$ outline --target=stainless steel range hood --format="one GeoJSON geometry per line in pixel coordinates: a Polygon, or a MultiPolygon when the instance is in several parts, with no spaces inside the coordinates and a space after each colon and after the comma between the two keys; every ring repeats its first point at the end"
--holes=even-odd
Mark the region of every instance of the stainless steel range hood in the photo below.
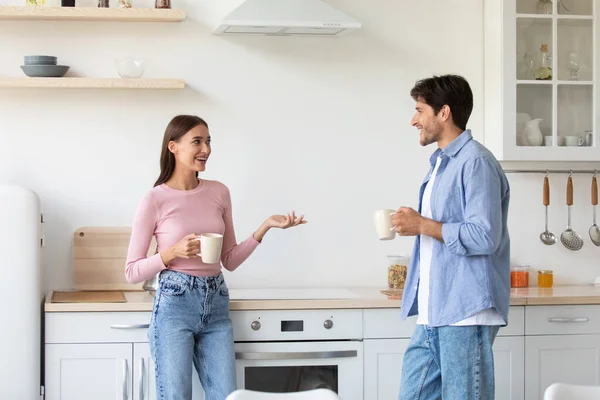
{"type": "Polygon", "coordinates": [[[242,4],[222,19],[214,31],[216,35],[265,35],[288,36],[340,36],[348,34],[361,28],[361,23],[348,15],[338,10],[321,0],[245,0],[242,4]]]}

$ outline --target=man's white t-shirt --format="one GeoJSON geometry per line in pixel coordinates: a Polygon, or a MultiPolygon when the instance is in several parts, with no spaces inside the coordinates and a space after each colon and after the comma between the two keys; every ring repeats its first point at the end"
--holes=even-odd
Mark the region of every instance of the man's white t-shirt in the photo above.
{"type": "MultiPolygon", "coordinates": [[[[418,312],[417,325],[428,325],[428,317],[429,283],[431,263],[433,251],[433,246],[435,239],[426,235],[420,235],[420,278],[418,286],[418,312]]],[[[450,325],[453,326],[482,325],[504,325],[505,323],[499,312],[492,308],[481,311],[470,317],[450,325]]],[[[437,172],[441,162],[441,157],[438,157],[430,178],[425,188],[423,195],[421,209],[421,215],[426,218],[432,219],[431,203],[430,203],[433,184],[435,180],[437,172]]]]}

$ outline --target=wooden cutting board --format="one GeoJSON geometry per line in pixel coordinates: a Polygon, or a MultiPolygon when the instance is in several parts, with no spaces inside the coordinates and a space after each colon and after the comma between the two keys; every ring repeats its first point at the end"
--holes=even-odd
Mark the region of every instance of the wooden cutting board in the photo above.
{"type": "MultiPolygon", "coordinates": [[[[75,289],[82,290],[142,290],[142,283],[131,285],[125,279],[125,266],[131,231],[131,227],[81,227],[74,232],[73,240],[72,259],[73,283],[75,289]]],[[[155,253],[156,245],[154,237],[147,252],[149,256],[155,253]]]]}
{"type": "Polygon", "coordinates": [[[51,303],[122,303],[127,302],[122,291],[53,291],[51,299],[51,303]]]}

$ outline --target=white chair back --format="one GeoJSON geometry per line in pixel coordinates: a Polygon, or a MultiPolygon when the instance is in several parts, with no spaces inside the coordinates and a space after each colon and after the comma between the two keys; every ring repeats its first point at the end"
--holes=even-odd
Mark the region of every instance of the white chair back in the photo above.
{"type": "Polygon", "coordinates": [[[593,386],[575,385],[563,383],[554,383],[547,388],[544,393],[544,400],[596,400],[600,399],[600,386],[593,386]]]}

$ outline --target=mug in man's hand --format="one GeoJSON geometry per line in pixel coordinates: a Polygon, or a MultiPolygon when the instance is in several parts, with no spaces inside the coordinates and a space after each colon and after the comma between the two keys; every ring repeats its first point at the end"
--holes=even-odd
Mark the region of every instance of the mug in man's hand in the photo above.
{"type": "Polygon", "coordinates": [[[376,229],[378,235],[380,240],[391,240],[395,238],[396,233],[392,224],[392,220],[391,216],[395,213],[395,210],[389,209],[382,209],[374,212],[374,221],[376,229]]]}

